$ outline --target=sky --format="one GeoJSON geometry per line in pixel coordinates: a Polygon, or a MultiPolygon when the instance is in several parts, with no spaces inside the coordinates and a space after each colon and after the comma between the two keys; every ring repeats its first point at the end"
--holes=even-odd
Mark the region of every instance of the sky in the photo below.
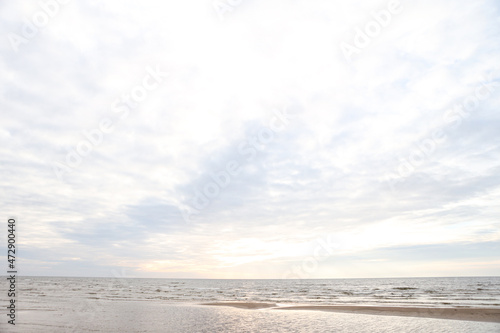
{"type": "Polygon", "coordinates": [[[0,189],[3,220],[1,262],[6,262],[7,218],[17,219],[18,272],[22,275],[189,278],[344,278],[500,275],[500,114],[500,17],[498,0],[353,1],[295,0],[87,1],[0,1],[0,189]]]}

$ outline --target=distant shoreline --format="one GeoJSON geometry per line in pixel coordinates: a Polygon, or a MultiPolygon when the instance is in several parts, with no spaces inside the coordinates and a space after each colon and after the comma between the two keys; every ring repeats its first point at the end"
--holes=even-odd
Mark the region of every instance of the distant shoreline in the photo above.
{"type": "Polygon", "coordinates": [[[314,305],[280,306],[274,303],[250,302],[215,302],[213,303],[204,303],[201,305],[218,306],[227,306],[244,309],[258,309],[285,310],[299,310],[336,312],[351,313],[373,315],[398,316],[421,317],[425,318],[446,319],[471,321],[490,322],[500,323],[500,309],[490,308],[449,308],[399,307],[377,306],[354,306],[314,305]]]}
{"type": "MultiPolygon", "coordinates": [[[[245,281],[252,280],[259,281],[272,280],[295,281],[334,280],[370,280],[401,279],[443,279],[452,278],[456,279],[469,278],[500,278],[500,275],[484,275],[442,276],[416,276],[400,277],[396,276],[382,277],[349,277],[319,278],[291,278],[287,279],[281,278],[219,278],[197,277],[159,277],[137,276],[122,276],[118,277],[114,276],[90,276],[56,275],[18,275],[19,278],[67,278],[90,279],[98,278],[99,279],[151,279],[174,280],[226,280],[230,281],[245,280],[245,281]]],[[[0,277],[6,277],[6,274],[2,274],[0,277]]]]}

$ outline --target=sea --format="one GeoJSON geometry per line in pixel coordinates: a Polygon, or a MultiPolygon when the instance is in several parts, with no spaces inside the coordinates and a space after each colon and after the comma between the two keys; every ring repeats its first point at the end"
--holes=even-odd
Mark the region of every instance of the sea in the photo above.
{"type": "MultiPolygon", "coordinates": [[[[203,305],[209,302],[258,302],[275,303],[278,307],[290,305],[360,305],[437,308],[444,307],[500,308],[500,277],[392,278],[368,279],[307,279],[301,280],[271,279],[265,280],[110,278],[44,277],[19,277],[17,283],[16,306],[16,325],[9,324],[6,306],[0,324],[0,332],[209,332],[455,332],[500,332],[500,323],[374,315],[300,310],[288,311],[276,309],[245,309],[203,305]]],[[[1,304],[8,304],[9,299],[5,291],[0,297],[1,304]]]]}

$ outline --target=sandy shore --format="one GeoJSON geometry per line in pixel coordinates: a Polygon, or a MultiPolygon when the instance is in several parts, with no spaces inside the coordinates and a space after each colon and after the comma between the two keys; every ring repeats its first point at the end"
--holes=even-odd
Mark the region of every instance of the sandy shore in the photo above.
{"type": "Polygon", "coordinates": [[[490,322],[500,322],[500,309],[488,308],[429,308],[407,307],[360,306],[340,306],[318,305],[283,306],[278,308],[276,304],[270,303],[236,302],[218,302],[216,303],[206,303],[203,305],[222,306],[228,306],[246,309],[256,309],[271,308],[274,310],[308,310],[336,312],[353,313],[375,315],[421,317],[430,318],[490,322]]]}
{"type": "Polygon", "coordinates": [[[268,303],[248,302],[218,302],[214,303],[205,303],[201,305],[222,306],[229,306],[238,308],[249,309],[257,309],[270,308],[277,307],[277,304],[273,303],[268,303]]]}
{"type": "Polygon", "coordinates": [[[400,316],[423,317],[428,318],[447,319],[464,320],[490,322],[500,322],[500,309],[486,308],[428,308],[406,307],[392,307],[370,306],[292,306],[288,307],[280,307],[279,310],[313,310],[339,312],[343,312],[378,315],[400,316]]]}

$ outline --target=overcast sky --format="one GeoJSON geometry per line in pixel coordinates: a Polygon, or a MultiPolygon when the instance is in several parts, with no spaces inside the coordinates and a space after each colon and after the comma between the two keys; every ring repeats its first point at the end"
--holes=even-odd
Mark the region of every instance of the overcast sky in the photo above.
{"type": "MultiPolygon", "coordinates": [[[[297,0],[145,1],[49,1],[45,7],[37,1],[0,1],[1,42],[0,47],[0,139],[1,209],[4,221],[13,216],[18,220],[19,272],[26,275],[239,278],[302,278],[500,275],[500,80],[500,6],[498,1],[427,0],[414,2],[297,0]]],[[[5,241],[7,229],[3,226],[0,235],[5,241]]]]}

